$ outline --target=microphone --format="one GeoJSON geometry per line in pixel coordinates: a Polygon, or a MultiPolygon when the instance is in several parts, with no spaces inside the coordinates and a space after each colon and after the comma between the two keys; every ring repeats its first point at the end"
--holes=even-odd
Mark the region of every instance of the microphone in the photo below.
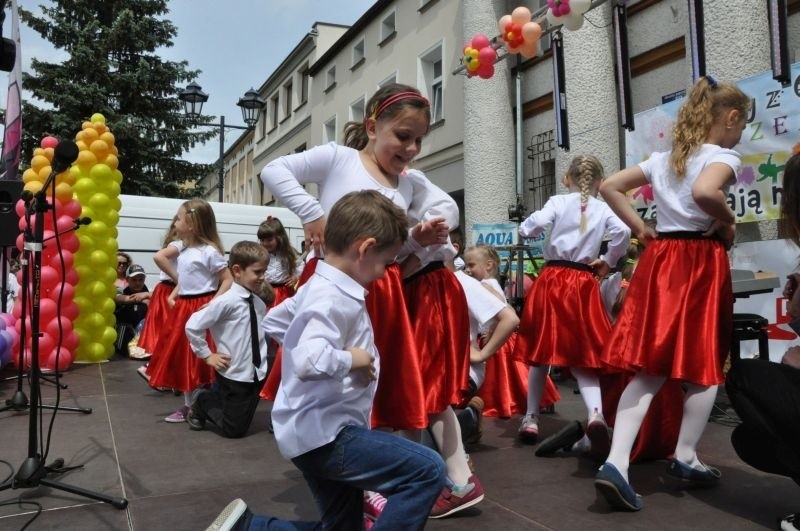
{"type": "Polygon", "coordinates": [[[29,205],[31,201],[34,197],[34,193],[29,190],[23,190],[20,197],[23,201],[25,205],[29,205]]]}
{"type": "Polygon", "coordinates": [[[60,141],[57,145],[54,150],[53,160],[51,166],[52,170],[56,175],[68,169],[73,162],[77,159],[79,153],[79,149],[76,143],[70,140],[66,139],[60,141]]]}
{"type": "Polygon", "coordinates": [[[79,218],[76,218],[74,221],[77,227],[81,226],[82,225],[89,225],[92,221],[92,219],[88,217],[83,217],[79,218]]]}

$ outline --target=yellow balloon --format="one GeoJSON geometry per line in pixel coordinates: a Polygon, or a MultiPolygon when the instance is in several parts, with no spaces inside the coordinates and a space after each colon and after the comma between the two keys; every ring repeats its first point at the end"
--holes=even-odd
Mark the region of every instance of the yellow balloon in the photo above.
{"type": "Polygon", "coordinates": [[[33,193],[34,194],[38,193],[42,188],[43,186],[43,182],[39,181],[32,181],[24,185],[24,189],[33,193]]]}
{"type": "Polygon", "coordinates": [[[79,132],[76,136],[76,145],[78,146],[79,150],[80,151],[84,151],[88,149],[88,147],[86,143],[82,140],[83,136],[82,137],[82,132],[79,132]]]}
{"type": "Polygon", "coordinates": [[[62,202],[66,202],[72,199],[72,187],[67,182],[57,183],[55,191],[55,196],[58,200],[62,202]]]}
{"type": "Polygon", "coordinates": [[[22,178],[23,182],[27,183],[39,179],[38,173],[33,168],[29,168],[24,171],[23,176],[22,178]]]}
{"type": "Polygon", "coordinates": [[[103,114],[99,113],[93,113],[90,119],[92,123],[98,123],[105,124],[106,120],[106,119],[103,114]]]}
{"type": "Polygon", "coordinates": [[[35,155],[31,160],[31,168],[38,173],[42,168],[50,166],[50,160],[46,156],[42,155],[35,155]]]}
{"type": "Polygon", "coordinates": [[[48,165],[38,170],[38,174],[39,178],[43,183],[46,181],[50,174],[52,170],[50,166],[48,165]]]}
{"type": "Polygon", "coordinates": [[[101,343],[108,345],[112,345],[116,341],[117,335],[116,331],[113,327],[107,326],[103,330],[101,334],[101,343]]]}
{"type": "Polygon", "coordinates": [[[113,153],[109,153],[106,157],[104,161],[104,163],[108,166],[113,170],[116,170],[118,166],[119,161],[117,156],[113,153]]]}
{"type": "Polygon", "coordinates": [[[39,156],[44,155],[44,148],[38,147],[33,150],[33,156],[39,156]]]}
{"type": "Polygon", "coordinates": [[[105,266],[109,264],[109,259],[108,255],[104,252],[100,250],[93,250],[90,254],[90,263],[94,266],[99,268],[105,266]]]}
{"type": "Polygon", "coordinates": [[[88,172],[97,162],[97,158],[93,152],[89,150],[85,150],[79,152],[76,163],[81,169],[88,172]]]}
{"type": "MultiPolygon", "coordinates": [[[[108,181],[112,180],[112,171],[110,167],[105,164],[95,164],[90,171],[90,175],[92,179],[96,182],[101,182],[108,181]]],[[[93,148],[97,144],[102,144],[107,147],[105,143],[99,140],[92,144],[93,148]]]]}

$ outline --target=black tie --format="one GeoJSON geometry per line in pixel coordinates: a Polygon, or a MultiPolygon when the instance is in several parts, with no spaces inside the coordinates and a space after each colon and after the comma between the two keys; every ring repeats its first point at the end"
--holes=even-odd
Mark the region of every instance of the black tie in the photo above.
{"type": "MultiPolygon", "coordinates": [[[[250,317],[250,328],[252,357],[252,362],[256,370],[261,364],[261,357],[259,345],[258,325],[253,300],[253,295],[251,294],[247,299],[250,317]]],[[[254,381],[258,381],[257,371],[254,375],[254,381]]]]}

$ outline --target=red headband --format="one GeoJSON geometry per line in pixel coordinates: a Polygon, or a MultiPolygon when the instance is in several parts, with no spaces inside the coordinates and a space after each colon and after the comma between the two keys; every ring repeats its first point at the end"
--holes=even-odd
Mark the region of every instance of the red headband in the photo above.
{"type": "Polygon", "coordinates": [[[427,98],[416,92],[410,91],[406,91],[397,93],[387,98],[379,104],[371,116],[373,119],[377,119],[384,110],[390,106],[404,99],[415,99],[424,102],[425,106],[429,106],[430,104],[427,98]]]}

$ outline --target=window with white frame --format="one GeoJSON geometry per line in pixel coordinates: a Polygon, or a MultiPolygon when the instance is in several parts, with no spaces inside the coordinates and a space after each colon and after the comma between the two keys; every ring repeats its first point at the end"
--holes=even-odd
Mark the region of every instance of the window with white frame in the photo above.
{"type": "Polygon", "coordinates": [[[365,117],[365,98],[366,97],[362,96],[350,105],[350,120],[358,122],[363,121],[365,117]]]}
{"type": "Polygon", "coordinates": [[[270,109],[271,117],[270,130],[278,126],[279,120],[279,96],[277,93],[271,97],[270,102],[270,109]]]}
{"type": "Polygon", "coordinates": [[[309,82],[310,77],[308,71],[309,67],[306,63],[300,70],[299,74],[300,78],[300,87],[299,98],[300,98],[299,105],[308,102],[309,82]]]}
{"type": "Polygon", "coordinates": [[[396,25],[395,21],[396,19],[394,10],[381,20],[379,38],[379,44],[383,43],[395,35],[396,31],[396,25]]]}
{"type": "Polygon", "coordinates": [[[323,143],[336,142],[336,117],[335,115],[325,122],[323,126],[323,143]]]}
{"type": "Polygon", "coordinates": [[[292,79],[289,79],[283,88],[284,96],[284,118],[289,117],[292,112],[293,88],[293,84],[292,79]]]}
{"type": "Polygon", "coordinates": [[[336,68],[334,64],[326,71],[325,84],[325,92],[333,88],[336,82],[336,68]]]}
{"type": "Polygon", "coordinates": [[[443,81],[442,42],[425,52],[420,58],[420,71],[423,81],[421,84],[424,87],[431,104],[431,122],[435,123],[443,119],[443,81]]]}
{"type": "Polygon", "coordinates": [[[363,37],[352,47],[352,62],[351,64],[352,68],[355,68],[361,64],[365,59],[365,41],[363,37]]]}
{"type": "Polygon", "coordinates": [[[378,83],[378,88],[382,88],[386,86],[397,82],[397,73],[395,72],[378,83]]]}

